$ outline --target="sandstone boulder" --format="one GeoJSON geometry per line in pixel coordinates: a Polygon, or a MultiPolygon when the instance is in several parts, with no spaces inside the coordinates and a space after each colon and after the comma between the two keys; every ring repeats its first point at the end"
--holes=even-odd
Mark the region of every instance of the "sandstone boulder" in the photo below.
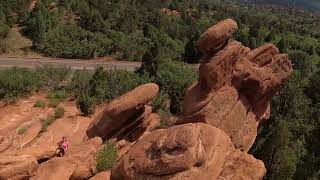
{"type": "MultiPolygon", "coordinates": [[[[212,126],[201,123],[196,123],[192,124],[188,124],[171,127],[167,129],[161,129],[153,131],[149,135],[144,137],[133,146],[130,150],[118,163],[116,168],[112,173],[111,179],[195,179],[218,179],[218,178],[226,165],[229,156],[234,153],[235,150],[229,137],[222,131],[212,126]]],[[[263,163],[257,163],[255,159],[250,159],[247,163],[256,163],[250,166],[250,169],[257,164],[260,166],[254,168],[264,169],[263,163]]],[[[247,156],[244,152],[242,155],[247,156]]],[[[246,175],[246,171],[242,173],[246,175]]]]}
{"type": "Polygon", "coordinates": [[[266,174],[266,170],[262,161],[258,160],[257,160],[251,155],[246,154],[238,150],[236,150],[228,156],[227,157],[224,164],[222,169],[223,169],[218,178],[218,180],[262,180],[263,176],[266,174]]]}
{"type": "Polygon", "coordinates": [[[237,29],[238,31],[238,26],[236,22],[234,20],[230,19],[226,19],[226,20],[220,22],[210,28],[204,33],[200,37],[198,42],[198,46],[201,51],[205,53],[214,51],[221,47],[222,46],[227,43],[232,34],[236,32],[237,29]]]}
{"type": "Polygon", "coordinates": [[[27,179],[34,175],[36,171],[38,166],[38,162],[37,161],[33,156],[27,155],[13,156],[3,155],[1,156],[0,157],[0,179],[7,180],[7,179],[14,180],[27,179]]]}
{"type": "MultiPolygon", "coordinates": [[[[93,121],[87,130],[88,139],[97,136],[106,139],[116,136],[123,136],[127,135],[131,131],[135,131],[135,129],[130,129],[130,127],[136,127],[143,126],[144,122],[148,116],[152,112],[144,106],[153,99],[157,94],[159,90],[158,85],[151,83],[142,85],[127,93],[123,95],[109,103],[100,117],[93,121]]],[[[140,131],[137,127],[136,130],[140,131]]]]}

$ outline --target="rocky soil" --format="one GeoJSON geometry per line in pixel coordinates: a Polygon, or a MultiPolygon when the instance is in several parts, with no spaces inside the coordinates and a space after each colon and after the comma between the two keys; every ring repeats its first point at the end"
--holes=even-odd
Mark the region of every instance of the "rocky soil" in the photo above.
{"type": "Polygon", "coordinates": [[[0,179],[31,179],[35,180],[50,179],[111,179],[115,180],[146,179],[206,179],[215,180],[242,179],[251,180],[262,179],[266,172],[263,162],[247,153],[255,139],[260,122],[268,119],[270,115],[270,101],[274,94],[280,90],[292,72],[292,67],[287,55],[281,54],[274,45],[268,44],[253,50],[232,39],[232,35],[238,28],[237,23],[231,19],[227,19],[209,28],[200,38],[198,44],[200,49],[204,54],[203,60],[199,68],[199,80],[187,90],[184,103],[184,114],[180,117],[173,117],[175,121],[171,127],[161,128],[159,114],[153,113],[150,103],[159,91],[158,85],[151,83],[140,86],[105,105],[101,107],[93,117],[86,118],[79,115],[73,102],[63,104],[66,109],[67,114],[64,118],[58,119],[50,126],[46,132],[40,132],[39,118],[33,117],[50,114],[51,109],[35,109],[28,103],[21,108],[17,107],[13,116],[8,107],[1,109],[0,121],[4,122],[0,127],[0,179]],[[95,167],[95,156],[105,142],[114,142],[118,150],[118,160],[115,166],[111,171],[99,173],[95,167]],[[54,157],[54,151],[57,143],[62,136],[66,136],[70,141],[70,149],[64,157],[54,157]],[[30,131],[22,135],[17,134],[17,130],[22,124],[28,124],[30,131]]]}

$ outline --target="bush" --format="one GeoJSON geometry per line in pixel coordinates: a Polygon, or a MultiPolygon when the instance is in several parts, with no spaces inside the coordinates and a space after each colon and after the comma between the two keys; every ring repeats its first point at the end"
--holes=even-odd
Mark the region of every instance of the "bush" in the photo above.
{"type": "Polygon", "coordinates": [[[60,100],[55,98],[49,98],[48,106],[51,107],[55,108],[56,107],[60,104],[60,100]]]}
{"type": "Polygon", "coordinates": [[[120,96],[129,91],[140,85],[151,81],[148,77],[144,76],[139,76],[139,75],[135,73],[122,70],[112,71],[104,71],[103,68],[98,68],[92,78],[89,84],[90,88],[89,87],[90,94],[91,96],[96,98],[98,102],[102,102],[111,100],[119,96],[120,96]]]}
{"type": "Polygon", "coordinates": [[[45,102],[41,100],[37,100],[34,105],[34,107],[45,108],[45,102]]]}
{"type": "Polygon", "coordinates": [[[74,75],[70,84],[68,88],[71,93],[72,91],[75,95],[77,97],[81,95],[81,93],[86,92],[88,92],[90,88],[89,83],[91,81],[92,77],[92,73],[85,69],[81,70],[79,70],[75,71],[74,75]]]}
{"type": "Polygon", "coordinates": [[[173,62],[166,62],[159,65],[159,69],[156,76],[156,81],[160,88],[168,94],[171,101],[170,108],[171,113],[176,114],[178,114],[182,112],[183,108],[183,100],[186,89],[194,82],[197,80],[197,75],[195,70],[190,67],[189,67],[182,63],[171,61],[173,62]]]}
{"type": "Polygon", "coordinates": [[[33,70],[29,70],[21,68],[15,68],[12,68],[0,71],[0,100],[4,100],[6,102],[12,102],[16,100],[16,98],[23,96],[29,95],[32,92],[38,89],[42,86],[42,82],[40,78],[37,73],[36,74],[33,70]]]}
{"type": "Polygon", "coordinates": [[[159,110],[165,110],[164,104],[167,99],[169,98],[168,95],[161,91],[162,92],[159,92],[157,96],[156,96],[152,102],[152,104],[153,112],[157,112],[159,110]]]}
{"type": "Polygon", "coordinates": [[[55,67],[52,65],[46,65],[39,67],[36,69],[36,73],[40,76],[42,80],[50,89],[54,89],[58,87],[58,86],[62,81],[66,79],[66,75],[69,73],[70,69],[66,67],[55,67]]]}
{"type": "Polygon", "coordinates": [[[90,58],[96,56],[106,56],[110,55],[113,47],[112,40],[108,36],[101,33],[93,33],[81,28],[74,25],[63,25],[59,26],[53,30],[46,33],[46,37],[43,43],[38,48],[45,53],[50,56],[56,57],[71,58],[90,58]]]}
{"type": "Polygon", "coordinates": [[[66,90],[62,89],[63,90],[58,90],[52,91],[49,95],[49,99],[56,99],[60,101],[60,102],[64,100],[65,98],[66,100],[67,94],[66,90]]]}
{"type": "Polygon", "coordinates": [[[89,95],[85,93],[79,96],[81,97],[78,97],[77,102],[77,106],[80,110],[83,115],[86,116],[93,114],[95,111],[96,103],[94,98],[89,96],[89,95]]]}
{"type": "Polygon", "coordinates": [[[63,107],[59,107],[55,109],[55,118],[62,118],[64,116],[65,110],[63,107]]]}
{"type": "Polygon", "coordinates": [[[96,167],[98,171],[101,171],[108,170],[112,169],[115,164],[117,160],[118,155],[117,148],[112,144],[106,144],[98,153],[96,159],[96,167]]]}
{"type": "Polygon", "coordinates": [[[170,113],[162,110],[159,110],[158,113],[160,117],[160,126],[161,128],[165,128],[169,127],[174,123],[170,121],[170,119],[172,116],[170,113]]]}
{"type": "Polygon", "coordinates": [[[50,116],[45,119],[43,119],[41,120],[42,124],[42,132],[46,131],[49,126],[56,120],[56,118],[52,116],[50,116]]]}
{"type": "Polygon", "coordinates": [[[19,136],[20,135],[24,134],[27,130],[27,128],[25,127],[20,128],[18,131],[19,136]]]}

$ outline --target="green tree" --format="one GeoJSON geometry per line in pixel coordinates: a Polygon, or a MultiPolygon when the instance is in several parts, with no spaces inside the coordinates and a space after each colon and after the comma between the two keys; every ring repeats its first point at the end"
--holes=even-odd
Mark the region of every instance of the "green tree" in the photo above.
{"type": "Polygon", "coordinates": [[[158,68],[159,62],[158,58],[159,54],[159,48],[157,44],[155,44],[155,46],[151,48],[149,52],[146,53],[143,57],[141,68],[140,72],[145,72],[149,74],[151,76],[156,76],[158,68]]]}
{"type": "Polygon", "coordinates": [[[280,52],[284,53],[285,52],[287,48],[287,44],[285,39],[283,38],[278,42],[277,47],[279,48],[280,52]]]}
{"type": "Polygon", "coordinates": [[[200,35],[198,34],[197,34],[189,40],[186,44],[184,50],[184,56],[185,62],[190,63],[199,63],[200,57],[201,59],[202,54],[198,48],[197,45],[198,40],[200,35]]]}
{"type": "Polygon", "coordinates": [[[274,30],[272,29],[269,33],[265,39],[266,42],[270,42],[274,40],[276,36],[276,34],[274,30]]]}

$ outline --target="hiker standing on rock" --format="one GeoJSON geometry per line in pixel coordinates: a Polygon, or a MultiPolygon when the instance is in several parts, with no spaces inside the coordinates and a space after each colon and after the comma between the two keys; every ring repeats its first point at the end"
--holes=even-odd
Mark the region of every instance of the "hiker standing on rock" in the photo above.
{"type": "Polygon", "coordinates": [[[57,155],[61,157],[68,151],[69,145],[68,141],[67,141],[66,137],[62,137],[62,140],[58,143],[57,144],[58,146],[57,151],[57,155]]]}

